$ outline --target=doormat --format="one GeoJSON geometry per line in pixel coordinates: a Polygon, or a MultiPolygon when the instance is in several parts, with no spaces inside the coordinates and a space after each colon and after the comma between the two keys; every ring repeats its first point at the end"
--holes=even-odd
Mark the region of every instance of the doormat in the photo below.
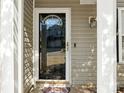
{"type": "Polygon", "coordinates": [[[43,89],[43,93],[69,93],[69,89],[65,87],[47,87],[43,89]]]}

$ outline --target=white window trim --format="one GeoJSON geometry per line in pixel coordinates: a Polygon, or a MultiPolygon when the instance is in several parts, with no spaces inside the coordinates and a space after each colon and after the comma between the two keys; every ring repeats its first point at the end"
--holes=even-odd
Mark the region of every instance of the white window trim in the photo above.
{"type": "MultiPolygon", "coordinates": [[[[39,79],[39,13],[65,13],[66,15],[66,32],[67,30],[66,35],[67,33],[66,38],[66,42],[70,42],[69,43],[68,51],[66,51],[67,58],[66,59],[67,64],[66,67],[66,80],[70,82],[71,84],[71,8],[34,8],[34,12],[33,16],[34,20],[33,25],[33,60],[34,66],[33,64],[34,68],[34,72],[33,73],[34,77],[34,81],[40,80],[39,79]]],[[[67,50],[67,47],[66,48],[67,50]]]]}
{"type": "Polygon", "coordinates": [[[119,36],[118,40],[119,44],[118,42],[119,46],[119,52],[118,50],[119,54],[118,52],[119,56],[119,62],[120,64],[124,64],[124,61],[122,59],[122,35],[123,37],[122,32],[122,11],[124,11],[124,7],[119,7],[118,10],[118,38],[119,36]]]}

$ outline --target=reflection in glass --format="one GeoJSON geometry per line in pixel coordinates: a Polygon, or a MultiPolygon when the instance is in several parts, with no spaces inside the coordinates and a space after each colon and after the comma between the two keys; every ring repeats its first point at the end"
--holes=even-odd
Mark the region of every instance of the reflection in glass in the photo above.
{"type": "Polygon", "coordinates": [[[64,81],[65,77],[65,14],[41,14],[40,17],[40,44],[39,42],[40,46],[39,44],[40,60],[40,79],[63,79],[64,81]]]}

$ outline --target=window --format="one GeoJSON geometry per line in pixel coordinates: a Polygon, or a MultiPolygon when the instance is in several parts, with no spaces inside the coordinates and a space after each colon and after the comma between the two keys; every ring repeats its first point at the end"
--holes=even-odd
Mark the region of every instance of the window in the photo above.
{"type": "Polygon", "coordinates": [[[119,49],[118,51],[118,55],[119,61],[118,59],[119,63],[124,63],[124,8],[118,8],[118,45],[119,49]]]}

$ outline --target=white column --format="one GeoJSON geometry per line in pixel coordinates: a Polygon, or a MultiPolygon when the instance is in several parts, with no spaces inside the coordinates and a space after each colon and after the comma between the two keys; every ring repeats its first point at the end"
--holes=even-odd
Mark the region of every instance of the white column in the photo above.
{"type": "Polygon", "coordinates": [[[116,0],[97,0],[97,93],[116,93],[116,62],[116,0]]]}
{"type": "Polygon", "coordinates": [[[18,93],[18,8],[17,10],[18,5],[18,1],[16,0],[0,0],[0,93],[18,93]]]}
{"type": "Polygon", "coordinates": [[[13,54],[14,56],[14,53],[13,49],[14,51],[13,36],[13,0],[1,0],[1,6],[0,11],[1,13],[0,18],[1,16],[0,29],[0,67],[1,65],[0,72],[0,86],[1,84],[0,88],[1,87],[0,93],[14,93],[14,58],[13,54]]]}

